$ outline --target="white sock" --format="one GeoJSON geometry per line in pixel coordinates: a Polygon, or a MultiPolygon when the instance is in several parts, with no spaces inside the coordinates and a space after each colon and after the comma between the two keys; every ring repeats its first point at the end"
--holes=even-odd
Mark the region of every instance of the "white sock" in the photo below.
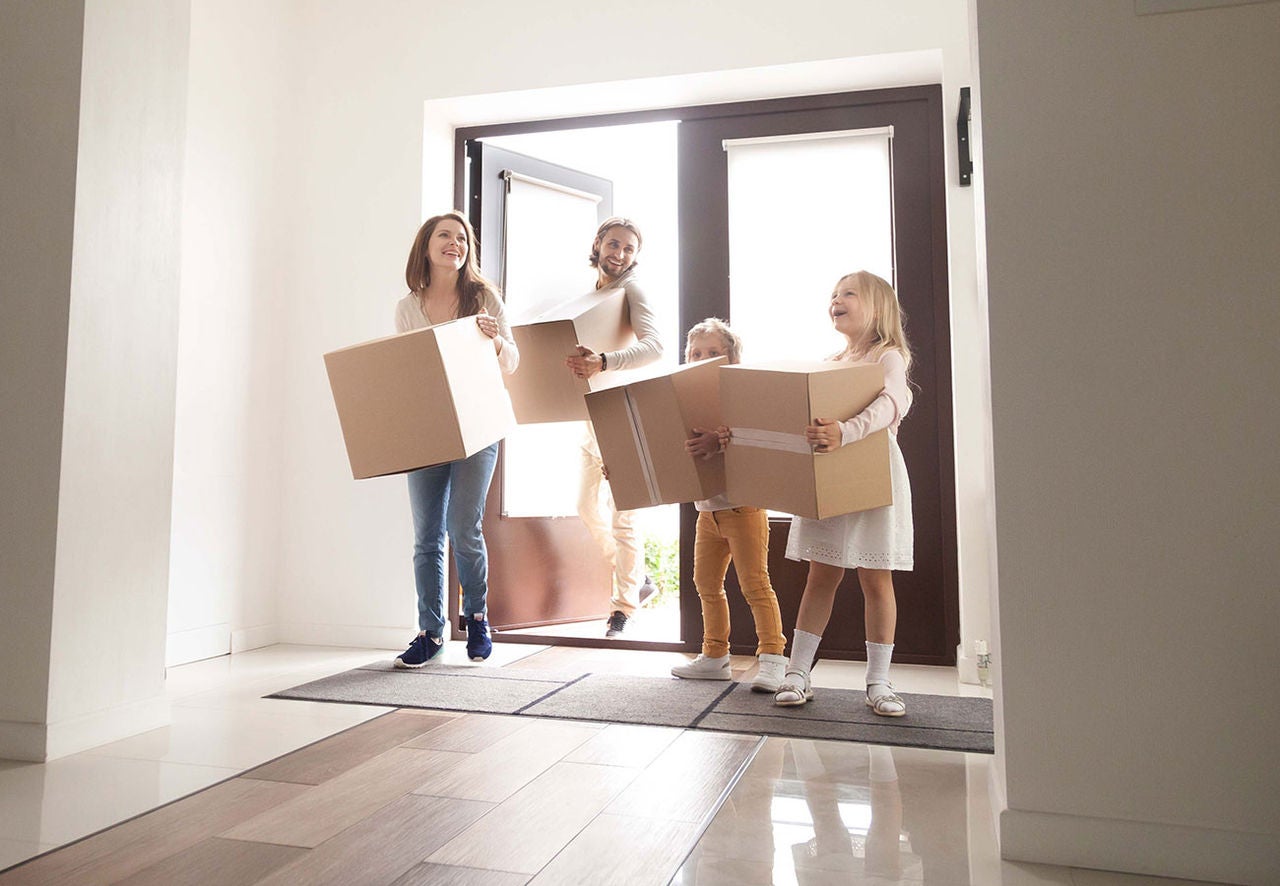
{"type": "Polygon", "coordinates": [[[796,628],[793,636],[792,645],[792,650],[787,669],[789,671],[800,671],[808,673],[811,669],[822,637],[796,628]]]}
{"type": "Polygon", "coordinates": [[[869,687],[874,684],[887,684],[889,680],[889,670],[894,644],[882,644],[866,641],[867,663],[865,683],[869,687]]]}

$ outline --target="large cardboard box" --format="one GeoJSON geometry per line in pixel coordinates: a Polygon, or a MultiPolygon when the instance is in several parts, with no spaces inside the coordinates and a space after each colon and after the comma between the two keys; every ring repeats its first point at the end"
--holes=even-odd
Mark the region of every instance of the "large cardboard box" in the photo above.
{"type": "Polygon", "coordinates": [[[506,379],[517,422],[521,424],[583,420],[588,418],[584,394],[617,383],[617,375],[600,373],[587,380],[575,378],[563,363],[580,344],[596,352],[617,350],[630,344],[633,338],[624,289],[592,291],[513,326],[513,337],[520,351],[520,367],[506,379]]]}
{"type": "Polygon", "coordinates": [[[507,436],[515,422],[492,341],[480,331],[473,316],[344,348],[323,355],[353,474],[358,479],[403,472],[465,458],[507,436]]]}
{"type": "Polygon", "coordinates": [[[845,420],[859,413],[884,389],[883,371],[879,364],[817,363],[776,363],[722,367],[720,383],[724,421],[733,433],[725,455],[726,494],[734,504],[767,508],[817,519],[881,507],[892,503],[887,429],[829,453],[813,453],[804,436],[805,428],[817,418],[845,420]]]}
{"type": "Polygon", "coordinates": [[[692,428],[714,429],[720,425],[719,368],[726,360],[722,357],[687,365],[661,375],[585,394],[585,400],[607,472],[615,505],[621,510],[706,499],[725,491],[724,461],[721,457],[694,459],[684,449],[692,428]]]}

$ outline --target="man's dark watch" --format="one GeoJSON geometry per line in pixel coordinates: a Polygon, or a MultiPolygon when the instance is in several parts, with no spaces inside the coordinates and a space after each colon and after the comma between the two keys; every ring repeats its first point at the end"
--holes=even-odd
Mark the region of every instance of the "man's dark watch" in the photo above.
{"type": "Polygon", "coordinates": [[[601,371],[607,370],[607,357],[605,352],[600,352],[599,355],[601,362],[601,371]]]}

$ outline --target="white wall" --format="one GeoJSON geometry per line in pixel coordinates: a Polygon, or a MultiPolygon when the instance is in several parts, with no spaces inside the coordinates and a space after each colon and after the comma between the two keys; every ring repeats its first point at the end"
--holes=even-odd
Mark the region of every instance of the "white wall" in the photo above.
{"type": "MultiPolygon", "coordinates": [[[[284,365],[286,400],[280,585],[281,637],[292,641],[401,643],[413,620],[409,524],[402,478],[351,482],[320,357],[324,351],[388,333],[393,305],[404,289],[402,269],[409,244],[424,211],[452,204],[452,127],[467,123],[916,83],[942,80],[948,109],[943,135],[952,143],[958,88],[968,84],[969,53],[965,7],[942,1],[883,4],[800,3],[787,11],[795,30],[780,40],[773,6],[753,0],[725,18],[717,8],[664,1],[630,7],[623,20],[603,6],[576,0],[534,9],[490,0],[463,7],[342,3],[305,5],[297,34],[302,84],[298,104],[300,186],[295,206],[298,257],[289,288],[291,322],[284,365]]],[[[985,322],[978,313],[973,252],[972,198],[966,189],[950,187],[949,198],[958,457],[962,516],[962,579],[965,629],[987,635],[987,562],[985,416],[977,411],[986,377],[969,342],[985,322]]],[[[955,180],[954,151],[948,151],[948,177],[955,180]]]]}
{"type": "Polygon", "coordinates": [[[1136,16],[1133,4],[1098,0],[1069,4],[978,0],[987,249],[999,542],[1001,675],[1007,803],[1000,827],[1006,857],[1246,883],[1275,883],[1280,866],[1280,709],[1275,683],[1280,670],[1277,522],[1280,422],[1272,393],[1279,329],[1280,223],[1280,4],[1270,3],[1157,16],[1136,16]]]}
{"type": "Polygon", "coordinates": [[[293,59],[294,4],[251,0],[199,0],[192,4],[187,133],[185,149],[183,226],[167,660],[174,664],[274,642],[277,636],[276,574],[280,516],[281,428],[280,353],[288,322],[286,311],[295,246],[288,204],[297,190],[293,171],[298,152],[293,111],[297,81],[293,59]]]}
{"type": "MultiPolygon", "coordinates": [[[[168,713],[162,695],[171,479],[182,142],[185,108],[188,11],[184,3],[163,0],[93,1],[84,6],[75,199],[66,325],[43,344],[66,354],[63,397],[48,383],[37,407],[42,417],[61,412],[62,438],[49,442],[60,455],[55,559],[51,586],[35,587],[19,612],[39,614],[52,601],[46,649],[17,672],[38,671],[48,662],[47,699],[43,711],[24,710],[25,730],[0,749],[0,756],[55,757],[165,723],[168,713]]],[[[31,508],[37,515],[48,511],[50,490],[44,487],[31,508]]],[[[67,269],[53,265],[50,278],[66,280],[67,269]]],[[[76,47],[66,39],[53,44],[70,53],[76,47]]],[[[70,135],[64,121],[50,134],[70,135]]],[[[38,321],[19,329],[43,332],[38,321]]],[[[50,145],[55,157],[66,146],[50,145]]]]}
{"type": "Polygon", "coordinates": [[[65,382],[79,114],[83,5],[79,4],[6,4],[0,36],[0,128],[4,133],[4,159],[0,169],[0,417],[0,613],[0,725],[0,755],[39,760],[44,750],[52,618],[52,593],[56,547],[58,487],[63,419],[61,407],[65,382]]]}

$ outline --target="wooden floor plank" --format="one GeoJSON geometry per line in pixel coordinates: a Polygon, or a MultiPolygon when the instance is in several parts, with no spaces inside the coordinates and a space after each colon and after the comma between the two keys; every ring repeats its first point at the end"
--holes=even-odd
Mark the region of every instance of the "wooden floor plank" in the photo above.
{"type": "Polygon", "coordinates": [[[567,756],[565,761],[605,765],[616,765],[632,768],[643,768],[655,759],[682,734],[682,730],[677,728],[623,724],[612,724],[567,756]]]}
{"type": "Polygon", "coordinates": [[[666,886],[698,839],[700,824],[687,821],[661,821],[605,814],[597,817],[547,865],[530,882],[531,886],[561,886],[568,883],[589,883],[593,886],[666,886]]]}
{"type": "Polygon", "coordinates": [[[405,746],[471,753],[479,752],[528,725],[527,719],[517,716],[495,715],[476,713],[468,713],[414,740],[407,742],[405,746]]]}
{"type": "Polygon", "coordinates": [[[425,863],[415,867],[393,883],[391,886],[523,886],[530,880],[526,875],[508,872],[455,867],[425,863]]]}
{"type": "Polygon", "coordinates": [[[522,728],[477,753],[468,755],[454,767],[434,778],[415,792],[437,796],[500,802],[511,796],[555,763],[597,734],[603,727],[598,724],[586,724],[570,721],[524,719],[522,728]]]}
{"type": "Polygon", "coordinates": [[[119,882],[119,886],[207,886],[212,883],[221,886],[251,886],[308,851],[302,848],[211,838],[139,872],[119,882]]]}
{"type": "Polygon", "coordinates": [[[448,865],[535,874],[553,858],[616,796],[639,774],[640,770],[562,762],[554,765],[461,834],[425,859],[429,862],[448,865]]]}
{"type": "Polygon", "coordinates": [[[257,779],[318,785],[394,747],[407,743],[449,723],[454,717],[438,714],[395,711],[359,725],[337,735],[294,752],[249,771],[246,776],[257,779]]]}
{"type": "Polygon", "coordinates": [[[294,799],[310,789],[304,786],[237,778],[222,783],[31,861],[0,876],[0,885],[11,886],[18,884],[77,884],[114,882],[186,849],[236,824],[294,799]]]}
{"type": "Polygon", "coordinates": [[[492,809],[492,804],[466,800],[407,795],[389,804],[370,816],[309,851],[306,855],[262,881],[261,886],[294,886],[301,883],[310,886],[338,886],[390,884],[492,809]]]}
{"type": "Polygon", "coordinates": [[[314,847],[427,781],[450,771],[470,756],[443,751],[394,748],[318,786],[307,788],[305,794],[223,832],[222,837],[307,847],[314,847]]]}
{"type": "Polygon", "coordinates": [[[758,743],[758,737],[695,731],[688,731],[681,734],[605,811],[615,815],[701,823],[712,811],[742,765],[750,758],[758,743]]]}

